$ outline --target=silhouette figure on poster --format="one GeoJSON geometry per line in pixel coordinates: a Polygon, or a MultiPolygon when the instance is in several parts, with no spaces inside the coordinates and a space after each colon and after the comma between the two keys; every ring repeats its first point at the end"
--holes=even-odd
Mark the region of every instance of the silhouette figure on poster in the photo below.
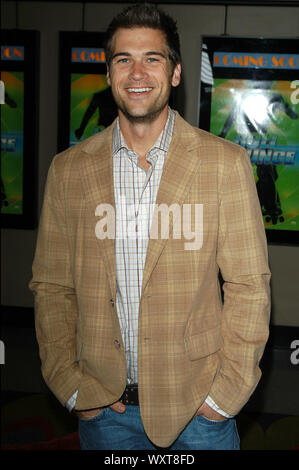
{"type": "MultiPolygon", "coordinates": [[[[289,105],[281,94],[269,89],[273,81],[263,81],[259,82],[253,82],[253,88],[244,94],[238,104],[233,107],[226,120],[219,137],[225,138],[231,126],[237,122],[240,129],[240,134],[244,136],[257,134],[261,137],[267,137],[268,126],[275,120],[277,111],[281,111],[292,119],[297,119],[298,115],[289,105]]],[[[272,164],[257,164],[257,190],[262,211],[264,217],[267,222],[272,221],[273,225],[284,221],[280,200],[276,185],[278,174],[276,166],[272,164]]]]}
{"type": "Polygon", "coordinates": [[[88,107],[85,112],[83,117],[79,128],[75,130],[75,135],[78,140],[80,140],[89,121],[97,109],[99,113],[97,127],[104,126],[105,128],[110,125],[117,116],[117,108],[113,99],[110,87],[103,91],[97,92],[93,94],[91,101],[88,107]]]}

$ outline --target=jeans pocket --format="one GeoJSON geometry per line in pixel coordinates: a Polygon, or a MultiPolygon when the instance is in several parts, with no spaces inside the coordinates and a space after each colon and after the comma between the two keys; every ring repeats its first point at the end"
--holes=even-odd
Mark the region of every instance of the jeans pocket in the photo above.
{"type": "Polygon", "coordinates": [[[91,417],[87,418],[85,418],[79,417],[79,421],[82,422],[92,422],[96,421],[100,419],[107,408],[105,408],[107,407],[103,408],[95,415],[91,417]]]}
{"type": "Polygon", "coordinates": [[[230,419],[226,418],[218,420],[213,420],[202,415],[197,415],[196,417],[200,423],[201,422],[202,424],[211,425],[223,425],[230,421],[228,420],[230,419]]]}

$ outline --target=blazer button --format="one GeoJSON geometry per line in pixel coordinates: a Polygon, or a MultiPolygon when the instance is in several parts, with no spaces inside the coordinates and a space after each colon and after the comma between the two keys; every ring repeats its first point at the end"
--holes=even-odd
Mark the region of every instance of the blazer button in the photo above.
{"type": "Polygon", "coordinates": [[[118,350],[120,348],[120,344],[118,340],[114,340],[114,345],[118,350]]]}

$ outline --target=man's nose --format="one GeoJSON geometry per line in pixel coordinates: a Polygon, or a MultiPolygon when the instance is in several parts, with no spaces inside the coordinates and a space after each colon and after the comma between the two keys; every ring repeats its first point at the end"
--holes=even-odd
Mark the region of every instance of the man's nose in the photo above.
{"type": "Polygon", "coordinates": [[[146,74],[146,70],[143,63],[138,61],[136,61],[132,63],[132,65],[130,73],[130,78],[134,79],[135,80],[139,80],[145,76],[146,74]]]}

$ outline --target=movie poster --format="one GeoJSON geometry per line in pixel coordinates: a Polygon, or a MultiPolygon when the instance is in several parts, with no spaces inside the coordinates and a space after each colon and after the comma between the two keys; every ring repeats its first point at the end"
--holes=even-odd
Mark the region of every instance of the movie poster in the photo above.
{"type": "Polygon", "coordinates": [[[23,176],[24,144],[23,133],[24,111],[24,72],[13,72],[1,71],[1,80],[5,85],[5,101],[1,106],[1,198],[2,202],[1,209],[1,214],[14,214],[21,215],[23,211],[23,176]]]}
{"type": "Polygon", "coordinates": [[[117,109],[112,96],[111,90],[107,83],[106,76],[106,64],[103,46],[104,37],[102,33],[75,33],[61,32],[60,37],[60,84],[59,130],[58,151],[63,150],[103,130],[111,124],[117,115],[117,109]]]}
{"type": "Polygon", "coordinates": [[[37,220],[36,205],[37,207],[36,181],[38,106],[38,66],[39,44],[39,33],[35,31],[24,31],[2,30],[1,35],[1,60],[0,69],[1,89],[3,97],[1,104],[1,169],[0,173],[1,179],[1,225],[5,228],[26,228],[31,229],[36,227],[37,220]]]}
{"type": "Polygon", "coordinates": [[[233,38],[219,38],[203,37],[200,115],[199,126],[221,137],[236,143],[246,148],[251,161],[268,240],[273,242],[298,243],[299,227],[299,80],[299,44],[298,40],[276,40],[233,38]]]}

